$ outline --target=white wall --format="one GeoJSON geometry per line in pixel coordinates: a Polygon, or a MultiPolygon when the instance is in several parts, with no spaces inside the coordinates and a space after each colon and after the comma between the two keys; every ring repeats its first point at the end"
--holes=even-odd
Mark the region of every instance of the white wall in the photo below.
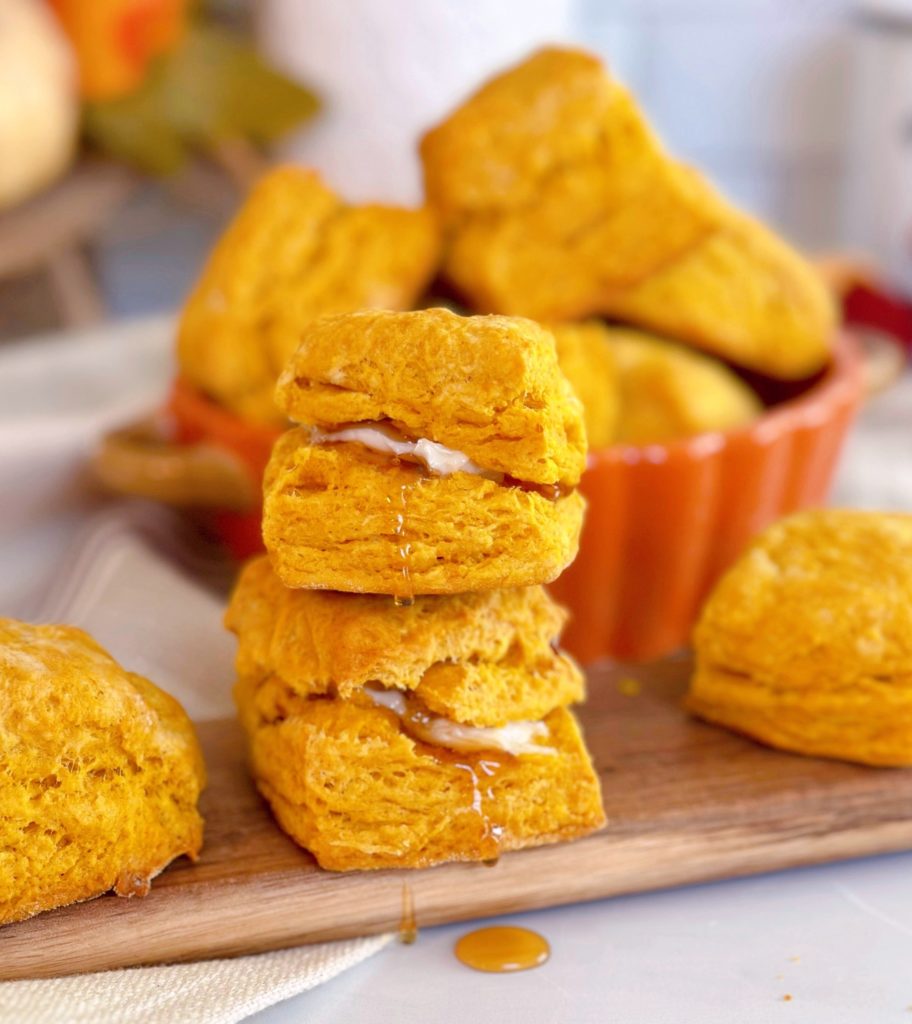
{"type": "Polygon", "coordinates": [[[853,28],[849,0],[578,0],[578,38],[605,57],[619,76],[633,88],[665,142],[679,156],[703,168],[731,198],[768,219],[801,244],[818,250],[839,243],[842,233],[842,206],[853,28]]]}

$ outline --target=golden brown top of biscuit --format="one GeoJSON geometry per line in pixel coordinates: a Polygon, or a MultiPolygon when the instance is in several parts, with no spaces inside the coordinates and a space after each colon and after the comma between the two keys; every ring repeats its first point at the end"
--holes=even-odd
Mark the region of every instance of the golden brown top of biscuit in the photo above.
{"type": "Polygon", "coordinates": [[[326,318],[312,324],[282,374],[276,393],[277,405],[294,421],[325,427],[368,422],[389,422],[411,439],[426,438],[467,455],[479,467],[534,484],[576,486],[585,464],[586,442],[581,407],[558,366],[553,335],[533,321],[495,316],[465,317],[437,308],[407,313],[363,312],[326,318]]]}
{"type": "Polygon", "coordinates": [[[411,605],[398,606],[388,597],[319,590],[292,590],[284,587],[264,556],[245,565],[226,614],[226,625],[239,636],[237,667],[241,679],[277,679],[296,694],[306,696],[329,694],[351,700],[368,684],[414,692],[437,714],[478,725],[500,725],[511,720],[540,717],[556,706],[582,699],[582,678],[572,661],[554,648],[567,615],[539,586],[435,597],[416,597],[411,605]]]}
{"type": "Polygon", "coordinates": [[[668,156],[629,94],[592,55],[574,50],[545,49],[493,78],[424,138],[421,149],[428,199],[447,229],[443,270],[456,291],[476,310],[530,316],[540,320],[571,321],[598,314],[656,331],[774,377],[799,379],[820,370],[827,357],[834,316],[828,293],[806,260],[727,203],[696,171],[668,156]]]}
{"type": "Polygon", "coordinates": [[[0,619],[0,730],[25,752],[54,748],[63,756],[66,750],[78,748],[89,766],[91,751],[103,759],[106,747],[125,749],[191,760],[200,783],[204,780],[204,771],[193,728],[179,702],[141,676],[126,671],[83,630],[63,625],[33,625],[10,619],[0,619]]]}
{"type": "Polygon", "coordinates": [[[283,166],[269,173],[258,183],[214,249],[184,309],[178,333],[178,360],[181,374],[204,393],[246,418],[269,423],[282,421],[272,399],[278,374],[300,339],[301,328],[318,316],[364,308],[407,308],[413,305],[436,270],[440,242],[438,225],[428,211],[376,205],[350,206],[333,193],[313,171],[283,166]]]}
{"type": "Polygon", "coordinates": [[[696,655],[705,668],[719,668],[780,689],[836,689],[864,685],[865,680],[912,682],[912,516],[853,510],[818,510],[794,514],[765,531],[720,581],[705,606],[695,634],[696,655]]]}
{"type": "Polygon", "coordinates": [[[421,143],[427,193],[434,205],[448,217],[458,211],[526,205],[537,200],[538,182],[560,167],[590,158],[601,149],[603,124],[615,106],[629,100],[625,90],[606,75],[603,64],[594,56],[579,50],[546,47],[487,82],[424,137],[421,143]]]}

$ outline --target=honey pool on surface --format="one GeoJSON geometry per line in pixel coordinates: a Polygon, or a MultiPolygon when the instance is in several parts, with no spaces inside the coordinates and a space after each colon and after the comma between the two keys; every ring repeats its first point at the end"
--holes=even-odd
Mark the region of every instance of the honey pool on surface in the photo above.
{"type": "Polygon", "coordinates": [[[544,937],[528,929],[512,926],[491,926],[478,929],[463,936],[455,943],[454,954],[460,962],[475,970],[492,973],[506,973],[530,969],[543,965],[550,957],[550,946],[544,937]]]}

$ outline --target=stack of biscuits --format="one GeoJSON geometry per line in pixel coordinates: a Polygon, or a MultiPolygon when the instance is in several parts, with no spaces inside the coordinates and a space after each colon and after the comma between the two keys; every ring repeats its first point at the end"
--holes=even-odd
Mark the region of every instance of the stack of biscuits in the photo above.
{"type": "Polygon", "coordinates": [[[253,776],[283,829],[331,870],[427,866],[449,860],[491,861],[504,851],[578,837],[600,827],[604,820],[598,781],[569,706],[585,695],[578,667],[556,645],[566,616],[543,589],[575,557],[584,507],[576,486],[585,464],[586,444],[581,410],[558,366],[553,335],[529,320],[496,316],[462,317],[440,308],[407,313],[365,312],[328,317],[312,323],[278,383],[277,403],[296,426],[277,441],[264,483],[264,539],[269,554],[246,565],[232,597],[226,624],[238,635],[236,702],[249,742],[253,776]]]}

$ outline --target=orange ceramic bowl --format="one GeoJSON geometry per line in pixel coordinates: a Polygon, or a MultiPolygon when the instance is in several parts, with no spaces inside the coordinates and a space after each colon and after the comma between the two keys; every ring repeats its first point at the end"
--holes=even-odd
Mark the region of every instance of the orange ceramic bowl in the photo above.
{"type": "Polygon", "coordinates": [[[727,433],[709,433],[667,443],[641,446],[621,445],[591,452],[581,487],[589,502],[578,559],[550,588],[557,598],[571,609],[572,617],[564,638],[565,646],[585,665],[604,657],[648,661],[685,646],[703,601],[717,579],[757,533],[784,514],[825,501],[844,439],[862,399],[861,355],[851,337],[841,335],[828,368],[800,394],[772,406],[749,426],[727,433]]]}
{"type": "MultiPolygon", "coordinates": [[[[166,409],[174,420],[175,440],[178,444],[211,444],[232,454],[249,474],[258,493],[273,444],[281,432],[279,428],[249,422],[216,404],[180,378],[174,384],[166,409]]],[[[212,531],[238,559],[244,559],[263,550],[261,531],[261,506],[243,510],[213,510],[205,513],[204,518],[212,531]]]]}

